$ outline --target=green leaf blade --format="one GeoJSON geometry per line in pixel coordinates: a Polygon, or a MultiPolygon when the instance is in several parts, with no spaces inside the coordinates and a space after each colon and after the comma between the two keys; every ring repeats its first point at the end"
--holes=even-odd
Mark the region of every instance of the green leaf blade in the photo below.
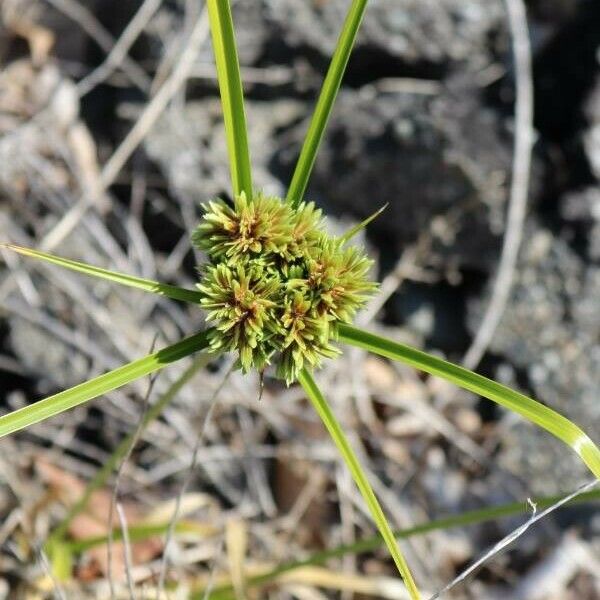
{"type": "Polygon", "coordinates": [[[311,120],[289,188],[286,199],[296,207],[302,201],[321,141],[331,113],[354,43],[359,28],[367,5],[367,0],[353,0],[343,26],[311,120]]]}
{"type": "Polygon", "coordinates": [[[385,211],[388,206],[388,203],[382,206],[382,207],[365,219],[352,227],[341,236],[340,235],[340,240],[344,243],[346,243],[361,231],[365,229],[370,223],[378,217],[385,211]]]}
{"type": "MultiPolygon", "coordinates": [[[[170,527],[170,521],[165,521],[167,522],[132,525],[127,528],[129,541],[132,543],[143,541],[156,537],[165,535],[168,531],[170,527]]],[[[99,546],[106,545],[109,539],[109,534],[86,537],[71,541],[65,541],[63,542],[70,552],[75,555],[83,553],[99,546]]],[[[206,536],[206,527],[189,520],[180,520],[175,525],[175,533],[180,534],[195,535],[200,539],[206,536]]],[[[120,526],[113,529],[111,533],[113,540],[117,542],[123,540],[123,530],[120,526]]]]}
{"type": "Polygon", "coordinates": [[[362,330],[349,325],[339,323],[338,328],[339,340],[391,359],[402,362],[427,373],[440,377],[474,393],[493,401],[519,414],[529,421],[551,433],[573,449],[580,457],[596,478],[600,479],[600,450],[584,431],[565,417],[548,407],[520,393],[494,381],[454,364],[411,347],[362,330]]]}
{"type": "Polygon", "coordinates": [[[405,559],[400,550],[393,532],[388,522],[359,461],[335,416],[310,373],[305,369],[300,373],[299,380],[313,406],[327,429],[348,467],[354,480],[362,495],[400,573],[409,592],[411,599],[419,600],[420,595],[405,559]]]}
{"type": "MultiPolygon", "coordinates": [[[[132,443],[138,433],[135,429],[122,439],[102,466],[88,483],[82,495],[69,509],[66,515],[51,533],[49,537],[49,543],[63,538],[68,530],[74,518],[84,510],[88,504],[93,493],[104,485],[112,473],[127,454],[132,443]]],[[[204,367],[209,363],[213,356],[206,353],[200,353],[192,362],[188,368],[183,371],[164,392],[156,402],[151,405],[145,413],[140,428],[144,429],[161,414],[174,399],[188,382],[204,367]]]]}
{"type": "Polygon", "coordinates": [[[23,256],[37,259],[86,275],[102,279],[140,290],[176,300],[198,304],[202,295],[196,291],[183,288],[114,271],[105,269],[33,249],[11,244],[0,244],[1,248],[13,251],[23,256]]]}
{"type": "Polygon", "coordinates": [[[37,423],[95,398],[160,369],[199,350],[206,348],[208,344],[207,332],[201,332],[163,349],[66,390],[53,395],[0,417],[0,438],[37,423]]]}
{"type": "Polygon", "coordinates": [[[224,117],[233,189],[235,196],[244,192],[250,200],[253,194],[251,170],[244,105],[243,91],[231,12],[230,0],[207,0],[207,5],[214,52],[224,117]]]}

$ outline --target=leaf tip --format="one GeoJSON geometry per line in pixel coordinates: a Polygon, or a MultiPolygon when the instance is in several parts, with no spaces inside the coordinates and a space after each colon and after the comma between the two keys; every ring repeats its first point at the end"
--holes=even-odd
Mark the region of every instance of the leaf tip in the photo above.
{"type": "Polygon", "coordinates": [[[366,228],[369,224],[384,212],[389,206],[389,201],[371,215],[350,229],[344,234],[341,237],[342,242],[345,243],[349,241],[353,237],[362,230],[366,228]]]}

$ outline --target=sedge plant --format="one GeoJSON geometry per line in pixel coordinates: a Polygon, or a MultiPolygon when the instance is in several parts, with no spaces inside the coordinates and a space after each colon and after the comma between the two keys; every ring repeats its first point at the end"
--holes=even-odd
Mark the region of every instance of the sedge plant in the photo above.
{"type": "MultiPolygon", "coordinates": [[[[352,448],[332,410],[313,377],[313,371],[340,353],[339,344],[351,345],[416,368],[493,401],[551,433],[574,450],[596,478],[600,478],[600,450],[578,426],[545,405],[503,385],[433,355],[355,327],[352,318],[377,287],[367,279],[371,262],[361,248],[350,243],[360,226],[337,238],[325,232],[321,211],[303,196],[367,4],[366,0],[352,0],[315,108],[285,200],[267,195],[253,188],[242,87],[229,0],[206,0],[209,17],[226,133],[231,175],[233,203],[214,198],[203,205],[202,220],[192,235],[193,244],[206,253],[210,261],[200,269],[197,289],[190,290],[100,268],[13,244],[3,244],[4,248],[78,272],[192,304],[207,311],[208,330],[193,333],[177,343],[59,393],[0,417],[0,437],[11,434],[125,385],[202,350],[215,354],[230,352],[237,354],[237,366],[245,372],[255,369],[261,373],[272,364],[276,375],[289,384],[299,382],[345,461],[412,599],[420,598],[419,591],[397,542],[398,532],[393,531],[352,448]]],[[[56,534],[64,535],[66,529],[63,525],[56,534]]]]}

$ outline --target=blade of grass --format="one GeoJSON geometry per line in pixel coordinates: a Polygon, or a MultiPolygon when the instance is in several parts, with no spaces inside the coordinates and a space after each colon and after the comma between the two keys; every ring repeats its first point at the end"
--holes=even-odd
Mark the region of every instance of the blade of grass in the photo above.
{"type": "Polygon", "coordinates": [[[338,324],[339,340],[391,359],[405,363],[420,370],[447,380],[461,387],[495,402],[519,414],[531,422],[551,433],[573,449],[596,477],[600,480],[600,451],[591,439],[576,425],[563,416],[546,406],[520,393],[494,381],[461,367],[411,347],[362,330],[347,324],[338,324]]]}
{"type": "MultiPolygon", "coordinates": [[[[168,530],[170,522],[134,525],[128,527],[129,540],[133,543],[147,540],[154,537],[162,537],[168,530]]],[[[70,552],[75,555],[80,554],[94,548],[108,544],[108,535],[100,535],[83,538],[76,540],[63,542],[70,552]]],[[[180,520],[175,526],[175,532],[178,534],[191,534],[201,537],[205,537],[211,533],[217,533],[217,530],[211,532],[208,526],[191,521],[185,520],[180,520]]],[[[112,534],[113,541],[121,541],[123,538],[123,530],[119,527],[114,527],[112,534]]]]}
{"type": "Polygon", "coordinates": [[[229,0],[207,0],[211,32],[221,99],[223,110],[233,189],[236,195],[244,192],[250,200],[253,194],[251,171],[244,106],[243,92],[230,5],[229,0]]]}
{"type": "Polygon", "coordinates": [[[313,167],[318,149],[331,113],[349,58],[353,45],[367,5],[367,0],[353,0],[344,23],[326,76],[301,151],[287,194],[287,200],[296,206],[301,202],[313,167]]]}
{"type": "Polygon", "coordinates": [[[83,383],[0,417],[0,438],[56,415],[158,370],[199,350],[206,348],[208,344],[207,332],[200,332],[177,343],[92,379],[83,383]]]}
{"type": "MultiPolygon", "coordinates": [[[[436,531],[484,523],[507,517],[526,514],[532,510],[528,502],[514,502],[506,504],[469,511],[459,514],[434,520],[409,528],[394,531],[394,537],[401,539],[406,539],[436,531]]],[[[358,554],[372,552],[385,544],[382,536],[376,535],[358,541],[352,544],[347,544],[317,552],[303,559],[286,562],[262,574],[248,577],[246,583],[248,588],[254,587],[268,583],[282,574],[302,567],[320,565],[330,560],[341,558],[349,554],[358,554]]],[[[565,506],[576,504],[600,501],[600,489],[580,494],[565,506]]],[[[549,497],[535,498],[532,502],[541,510],[554,505],[564,497],[558,495],[549,497]]],[[[232,598],[233,586],[225,585],[214,590],[211,599],[216,600],[228,600],[232,598]]],[[[203,590],[198,590],[193,598],[200,597],[203,590]]]]}
{"type": "Polygon", "coordinates": [[[340,238],[342,243],[346,243],[362,230],[364,229],[375,219],[388,207],[388,202],[379,209],[361,222],[357,224],[344,233],[340,238]]]}
{"type": "Polygon", "coordinates": [[[0,248],[11,250],[21,255],[37,259],[77,272],[148,292],[184,302],[199,303],[201,294],[196,291],[133,276],[97,267],[33,249],[5,243],[0,244],[0,248]]]}
{"type": "Polygon", "coordinates": [[[401,575],[412,599],[418,600],[420,595],[407,564],[399,548],[393,533],[360,463],[330,407],[310,373],[305,368],[300,373],[299,380],[312,404],[331,436],[348,467],[356,484],[359,489],[401,575]]]}
{"type": "MultiPolygon", "coordinates": [[[[136,433],[132,430],[118,445],[103,465],[89,482],[80,498],[72,505],[67,514],[61,522],[52,532],[49,537],[49,541],[53,541],[63,537],[66,533],[73,519],[85,509],[93,493],[103,486],[126,454],[136,433]]],[[[202,352],[190,365],[168,388],[155,403],[149,407],[143,419],[141,426],[143,430],[162,413],[178,394],[185,385],[204,367],[212,360],[213,356],[202,352]]]]}

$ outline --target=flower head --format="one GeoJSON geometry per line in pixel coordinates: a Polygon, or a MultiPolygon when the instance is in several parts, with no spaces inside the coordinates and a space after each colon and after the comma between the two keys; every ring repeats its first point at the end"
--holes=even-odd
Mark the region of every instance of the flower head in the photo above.
{"type": "Polygon", "coordinates": [[[376,284],[366,278],[372,263],[371,259],[366,258],[362,249],[352,246],[347,247],[338,239],[323,235],[319,244],[310,250],[306,259],[308,285],[313,295],[313,305],[317,313],[328,317],[332,320],[350,322],[359,308],[363,305],[376,288],[376,284]]]}
{"type": "Polygon", "coordinates": [[[211,259],[236,258],[269,254],[283,254],[292,240],[292,210],[277,198],[259,194],[250,202],[243,191],[234,201],[233,208],[221,200],[212,201],[203,206],[205,213],[202,221],[193,234],[193,242],[208,254],[211,259]]]}
{"type": "Polygon", "coordinates": [[[284,301],[284,307],[281,319],[281,332],[283,340],[281,349],[282,353],[277,372],[288,384],[295,380],[306,362],[313,367],[319,366],[323,358],[335,356],[338,352],[330,343],[330,324],[328,320],[319,317],[314,310],[312,302],[302,291],[296,290],[289,294],[284,301]]]}
{"type": "Polygon", "coordinates": [[[203,295],[201,305],[208,311],[207,320],[214,322],[215,326],[210,335],[210,346],[213,351],[239,351],[240,365],[245,372],[253,366],[263,369],[275,349],[270,342],[277,330],[275,312],[277,305],[280,283],[274,275],[266,276],[262,268],[253,266],[245,268],[242,264],[233,269],[222,263],[208,266],[203,271],[203,283],[198,286],[203,295]]]}
{"type": "Polygon", "coordinates": [[[210,347],[213,352],[235,351],[239,353],[239,367],[246,371],[253,367],[262,370],[274,359],[277,364],[277,374],[289,383],[295,380],[303,366],[318,367],[323,359],[335,356],[339,351],[331,344],[335,321],[349,322],[376,287],[366,279],[371,263],[360,248],[345,245],[345,239],[331,237],[324,231],[321,211],[312,203],[302,203],[296,209],[278,198],[258,193],[251,202],[243,193],[236,197],[232,206],[219,199],[203,205],[205,215],[193,235],[193,243],[208,254],[210,262],[201,272],[203,282],[197,286],[202,294],[201,304],[208,312],[207,320],[215,324],[210,333],[210,347]]]}

